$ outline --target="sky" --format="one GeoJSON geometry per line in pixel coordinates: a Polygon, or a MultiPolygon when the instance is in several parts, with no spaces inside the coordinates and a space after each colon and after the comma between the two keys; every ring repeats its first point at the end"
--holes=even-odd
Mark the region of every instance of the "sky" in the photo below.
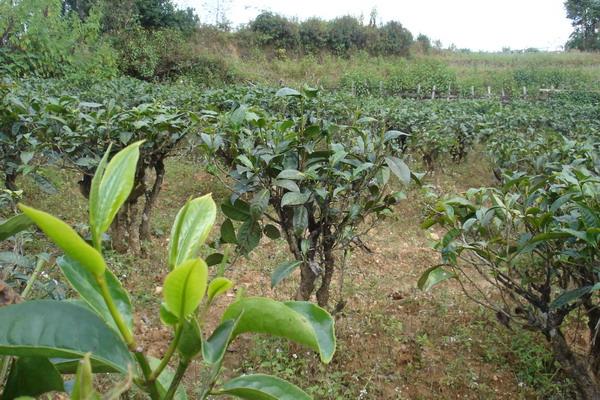
{"type": "Polygon", "coordinates": [[[267,10],[303,20],[314,16],[329,19],[344,15],[363,16],[366,23],[372,8],[376,8],[379,22],[384,23],[390,20],[398,20],[414,34],[424,33],[433,40],[441,40],[445,48],[453,44],[458,48],[468,48],[472,50],[498,51],[505,47],[513,49],[523,49],[533,47],[544,50],[559,50],[567,40],[572,29],[563,6],[564,0],[373,0],[295,0],[174,0],[181,6],[195,8],[202,22],[209,23],[213,22],[208,12],[218,2],[225,3],[229,20],[236,26],[250,21],[263,10],[267,10]]]}

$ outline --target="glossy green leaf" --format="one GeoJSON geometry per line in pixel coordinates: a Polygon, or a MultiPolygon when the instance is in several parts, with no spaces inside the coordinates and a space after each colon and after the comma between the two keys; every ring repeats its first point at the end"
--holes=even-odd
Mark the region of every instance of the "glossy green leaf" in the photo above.
{"type": "Polygon", "coordinates": [[[300,188],[298,187],[297,183],[292,180],[288,179],[279,179],[275,181],[274,182],[275,185],[283,188],[293,192],[300,192],[300,188]]]}
{"type": "Polygon", "coordinates": [[[186,261],[171,271],[164,280],[163,293],[167,309],[180,320],[189,316],[195,311],[205,294],[207,284],[208,270],[205,262],[199,258],[186,261]]]}
{"type": "Polygon", "coordinates": [[[214,364],[221,362],[226,351],[228,345],[232,339],[233,333],[238,321],[233,319],[224,321],[216,328],[211,336],[204,343],[202,350],[203,358],[207,363],[214,364]]]}
{"type": "Polygon", "coordinates": [[[535,236],[528,242],[531,243],[535,243],[544,241],[562,239],[566,239],[572,237],[571,233],[565,232],[545,232],[547,233],[542,233],[535,236]]]}
{"type": "Polygon", "coordinates": [[[206,257],[205,261],[208,267],[216,265],[223,263],[224,255],[220,253],[213,253],[206,257]]]}
{"type": "Polygon", "coordinates": [[[224,277],[217,277],[211,281],[208,287],[207,292],[207,300],[209,304],[217,297],[221,295],[226,293],[233,285],[232,281],[224,277]]]}
{"type": "Polygon", "coordinates": [[[303,236],[304,233],[308,227],[309,222],[308,221],[308,211],[306,207],[302,206],[299,206],[294,208],[292,223],[295,234],[299,237],[303,236]]]}
{"type": "Polygon", "coordinates": [[[191,359],[201,352],[203,346],[201,332],[200,328],[196,319],[194,318],[184,320],[183,325],[183,330],[177,348],[182,357],[187,359],[191,359]]]}
{"type": "Polygon", "coordinates": [[[236,158],[238,160],[245,166],[251,170],[255,168],[254,167],[252,163],[247,156],[243,155],[241,155],[236,158]]]}
{"type": "Polygon", "coordinates": [[[418,288],[424,291],[426,291],[430,289],[434,286],[442,282],[452,278],[456,278],[456,275],[445,270],[440,266],[435,266],[428,269],[423,273],[418,282],[418,288]]]}
{"type": "Polygon", "coordinates": [[[91,189],[89,201],[90,221],[90,228],[95,238],[100,238],[103,233],[107,231],[120,208],[128,198],[133,188],[135,178],[136,168],[139,157],[139,147],[143,142],[139,141],[128,146],[116,154],[104,168],[110,148],[106,153],[100,164],[96,174],[93,179],[91,189]]]}
{"type": "Polygon", "coordinates": [[[245,202],[239,199],[232,204],[228,201],[224,202],[221,206],[223,213],[229,218],[233,220],[242,222],[247,220],[251,218],[250,211],[250,206],[245,202]]]}
{"type": "Polygon", "coordinates": [[[31,219],[24,214],[18,214],[0,223],[0,242],[20,232],[25,230],[30,227],[34,223],[31,219]]]}
{"type": "Polygon", "coordinates": [[[19,208],[32,220],[36,223],[45,234],[70,257],[79,263],[95,276],[99,276],[103,275],[106,269],[106,265],[102,256],[99,252],[84,241],[69,225],[57,218],[45,212],[19,204],[19,208]]]}
{"type": "Polygon", "coordinates": [[[288,192],[282,197],[281,204],[282,207],[287,206],[304,205],[310,198],[310,193],[288,192]]]}
{"type": "Polygon", "coordinates": [[[276,92],[276,96],[281,97],[291,96],[296,97],[301,97],[302,95],[300,92],[294,89],[287,87],[285,87],[280,89],[276,92]]]}
{"type": "Polygon", "coordinates": [[[288,261],[282,264],[281,264],[275,269],[271,275],[271,288],[273,288],[277,285],[284,279],[287,277],[301,265],[303,261],[288,261]]]}
{"type": "Polygon", "coordinates": [[[567,305],[595,291],[600,290],[600,283],[593,285],[585,286],[570,290],[563,293],[550,304],[550,309],[557,309],[567,305]]]}
{"type": "Polygon", "coordinates": [[[210,194],[189,201],[178,213],[171,232],[169,247],[168,265],[171,269],[187,260],[197,257],[201,246],[206,239],[214,223],[216,216],[216,206],[210,194]]]}
{"type": "Polygon", "coordinates": [[[259,222],[251,220],[248,220],[240,226],[238,233],[238,244],[243,254],[249,254],[253,249],[257,247],[260,241],[262,234],[262,230],[259,222]]]}
{"type": "MultiPolygon", "coordinates": [[[[79,294],[86,303],[92,309],[99,315],[117,332],[119,331],[110,313],[102,295],[102,291],[95,278],[91,273],[74,260],[67,257],[61,257],[57,260],[57,264],[71,285],[79,294]]],[[[117,308],[131,332],[133,332],[133,312],[131,302],[127,292],[124,289],[119,281],[109,269],[105,269],[104,278],[117,308]]]]}
{"type": "Polygon", "coordinates": [[[251,297],[241,299],[231,304],[223,315],[222,320],[234,319],[240,317],[238,324],[234,332],[233,338],[245,332],[263,333],[286,338],[306,346],[318,352],[322,361],[327,364],[332,358],[335,351],[335,341],[333,320],[327,311],[310,302],[292,302],[282,303],[267,298],[251,297]],[[316,332],[316,329],[324,329],[324,332],[316,332]]]}
{"type": "Polygon", "coordinates": [[[288,301],[283,304],[288,307],[294,310],[297,314],[302,315],[311,326],[315,335],[319,350],[321,361],[328,364],[332,359],[336,348],[336,342],[334,321],[330,314],[324,309],[311,302],[305,301],[288,301]]]}
{"type": "Polygon", "coordinates": [[[303,180],[306,176],[301,172],[297,170],[293,169],[287,169],[280,172],[277,177],[278,180],[303,180]]]}
{"type": "Polygon", "coordinates": [[[408,167],[402,160],[396,157],[385,157],[386,163],[394,175],[405,185],[410,183],[411,177],[410,169],[408,167]]]}
{"type": "Polygon", "coordinates": [[[129,364],[134,363],[126,346],[118,335],[99,317],[91,311],[83,307],[63,301],[41,300],[36,300],[0,308],[0,354],[9,355],[52,358],[56,357],[70,359],[82,357],[90,351],[92,360],[126,374],[129,364]]]}
{"type": "Polygon", "coordinates": [[[170,312],[165,303],[163,302],[160,307],[159,310],[159,316],[162,323],[169,326],[173,326],[177,324],[180,320],[174,314],[170,312]]]}
{"type": "MultiPolygon", "coordinates": [[[[91,235],[93,243],[100,243],[102,235],[101,228],[101,224],[95,219],[99,217],[100,205],[100,187],[110,152],[113,144],[111,143],[103,156],[96,169],[96,171],[92,179],[88,203],[91,235]]],[[[110,196],[108,193],[104,196],[110,196]]]]}
{"type": "Polygon", "coordinates": [[[258,220],[267,209],[269,203],[270,195],[268,189],[263,189],[257,192],[250,203],[250,212],[251,216],[254,220],[258,220]]]}
{"type": "Polygon", "coordinates": [[[231,395],[242,399],[251,400],[312,400],[311,397],[298,387],[286,381],[276,377],[259,374],[241,376],[228,381],[218,390],[217,394],[224,395],[231,395]]]}
{"type": "Polygon", "coordinates": [[[279,229],[274,225],[270,224],[268,224],[263,228],[263,232],[268,238],[272,240],[276,240],[280,238],[281,237],[281,233],[279,229]]]}
{"type": "Polygon", "coordinates": [[[225,219],[220,229],[221,241],[223,243],[237,244],[237,240],[236,236],[235,229],[231,220],[232,219],[225,219]]]}
{"type": "Polygon", "coordinates": [[[64,391],[64,386],[62,378],[59,372],[51,362],[47,358],[41,357],[19,357],[14,363],[7,378],[2,395],[2,400],[11,400],[23,396],[31,396],[36,397],[42,394],[52,391],[56,391],[60,392],[64,391]]]}

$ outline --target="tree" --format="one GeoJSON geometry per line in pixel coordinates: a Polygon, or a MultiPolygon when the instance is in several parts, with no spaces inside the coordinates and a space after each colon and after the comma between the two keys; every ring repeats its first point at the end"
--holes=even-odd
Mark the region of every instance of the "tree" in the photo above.
{"type": "MultiPolygon", "coordinates": [[[[246,375],[221,383],[222,363],[230,343],[242,333],[268,334],[290,340],[316,351],[324,363],[329,363],[335,351],[334,321],[328,313],[315,305],[303,302],[281,302],[259,297],[240,297],[226,308],[219,325],[209,337],[203,322],[219,296],[226,293],[234,284],[220,274],[211,279],[207,264],[199,255],[216,217],[216,206],[210,194],[189,200],[176,216],[168,249],[168,272],[163,284],[163,301],[160,308],[160,320],[172,333],[172,339],[161,360],[150,357],[139,344],[133,322],[134,311],[129,295],[107,265],[101,239],[134,187],[134,180],[141,142],[137,142],[120,151],[108,162],[109,151],[105,154],[94,175],[89,204],[89,225],[92,239],[90,245],[68,224],[51,214],[20,204],[23,215],[16,217],[34,222],[65,254],[56,261],[67,280],[79,295],[78,302],[51,300],[36,300],[2,306],[0,310],[0,354],[16,357],[5,380],[5,368],[0,368],[0,385],[3,400],[67,390],[61,374],[75,375],[71,399],[100,398],[93,385],[93,372],[114,372],[126,377],[126,383],[118,385],[107,398],[116,398],[134,383],[153,400],[169,400],[185,397],[185,390],[181,385],[186,371],[194,359],[202,360],[202,381],[194,383],[199,400],[217,396],[260,399],[279,398],[310,400],[309,396],[296,386],[281,379],[262,374],[246,375]],[[169,369],[169,362],[178,359],[176,372],[169,369]],[[281,321],[286,321],[286,329],[281,329],[281,321]]],[[[2,223],[0,230],[10,236],[22,230],[22,224],[2,223]]]]}
{"type": "Polygon", "coordinates": [[[179,9],[173,4],[171,0],[136,0],[136,4],[140,23],[142,27],[154,29],[159,28],[176,28],[185,31],[192,31],[200,21],[192,8],[188,8],[183,10],[179,9]]]}
{"type": "Polygon", "coordinates": [[[352,16],[347,15],[342,17],[337,18],[330,22],[329,39],[329,48],[335,53],[339,55],[348,55],[352,50],[363,49],[365,45],[366,39],[365,33],[363,27],[358,19],[352,16]]]}
{"type": "Polygon", "coordinates": [[[408,55],[410,47],[413,41],[413,35],[397,21],[389,21],[387,24],[380,28],[380,53],[387,55],[397,55],[404,56],[408,55]]]}
{"type": "Polygon", "coordinates": [[[427,36],[423,34],[419,34],[417,37],[415,42],[419,49],[423,54],[427,54],[431,51],[432,47],[431,41],[428,36],[427,36]]]}
{"type": "Polygon", "coordinates": [[[122,28],[137,20],[145,29],[174,28],[187,32],[191,31],[197,26],[199,19],[192,8],[180,9],[170,0],[129,0],[116,2],[111,0],[62,0],[62,10],[64,16],[74,12],[82,21],[88,18],[92,9],[97,6],[102,8],[106,17],[104,22],[109,24],[104,27],[104,31],[111,31],[115,28],[114,23],[109,23],[117,20],[126,20],[126,24],[120,23],[116,25],[122,28]]]}
{"type": "Polygon", "coordinates": [[[564,2],[567,13],[567,17],[572,20],[572,24],[575,29],[565,47],[585,51],[595,51],[600,50],[600,1],[596,0],[568,0],[564,2]]]}
{"type": "Polygon", "coordinates": [[[250,30],[261,35],[259,41],[264,44],[275,46],[276,48],[293,49],[298,46],[299,40],[298,24],[291,21],[281,15],[265,11],[258,15],[249,25],[250,30]]]}
{"type": "Polygon", "coordinates": [[[300,41],[305,53],[315,53],[326,48],[328,36],[328,23],[318,18],[311,18],[301,22],[299,30],[300,41]]]}
{"type": "MultiPolygon", "coordinates": [[[[351,128],[330,125],[317,117],[320,104],[317,89],[305,87],[301,93],[288,87],[277,92],[275,101],[289,101],[288,117],[284,119],[270,117],[261,110],[243,105],[224,115],[214,135],[203,133],[202,139],[212,160],[219,159],[226,166],[233,185],[229,185],[233,201],[229,200],[222,205],[223,212],[229,219],[222,225],[220,242],[235,244],[242,254],[247,254],[258,246],[263,234],[273,240],[283,236],[294,259],[277,268],[271,277],[273,287],[296,268],[300,268],[300,282],[296,294],[296,300],[309,300],[314,293],[320,306],[326,307],[329,302],[333,275],[337,270],[343,276],[344,262],[336,264],[336,254],[342,253],[343,258],[351,248],[368,249],[360,238],[379,221],[392,213],[392,207],[404,197],[404,193],[393,190],[390,177],[394,175],[405,185],[409,184],[413,175],[403,161],[393,155],[400,153],[398,147],[405,135],[398,131],[380,131],[368,129],[374,118],[364,118],[351,128]],[[242,222],[236,230],[233,220],[242,222]]],[[[216,176],[225,175],[215,163],[208,170],[216,176]]],[[[341,298],[335,308],[339,310],[345,304],[341,298]]]]}
{"type": "Polygon", "coordinates": [[[63,0],[62,5],[62,10],[64,15],[72,12],[77,14],[82,21],[87,18],[91,10],[94,5],[98,4],[98,0],[63,0]]]}
{"type": "Polygon", "coordinates": [[[423,290],[449,278],[456,279],[467,296],[481,305],[492,309],[501,323],[508,327],[520,327],[541,333],[566,374],[575,382],[583,399],[600,399],[600,313],[598,291],[600,287],[599,271],[600,215],[600,180],[597,174],[580,165],[560,165],[560,171],[554,170],[549,162],[542,172],[529,174],[522,172],[507,175],[502,187],[471,189],[463,196],[454,197],[438,202],[423,226],[429,227],[437,224],[445,228],[445,234],[435,247],[441,252],[444,267],[436,266],[428,269],[419,281],[419,285],[423,290]],[[581,337],[577,334],[573,337],[571,331],[581,332],[581,337]]]}

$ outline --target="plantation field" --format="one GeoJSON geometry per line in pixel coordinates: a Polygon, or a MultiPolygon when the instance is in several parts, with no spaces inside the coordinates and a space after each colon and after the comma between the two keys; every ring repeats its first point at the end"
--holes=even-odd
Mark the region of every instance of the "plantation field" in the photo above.
{"type": "MultiPolygon", "coordinates": [[[[431,293],[424,293],[415,286],[420,273],[440,258],[431,248],[433,240],[428,233],[420,228],[421,216],[419,208],[414,206],[425,201],[419,189],[409,194],[410,202],[396,207],[397,220],[379,227],[366,240],[374,254],[356,253],[348,262],[347,279],[342,293],[348,305],[336,321],[338,354],[330,366],[321,366],[316,357],[302,349],[279,340],[250,337],[235,344],[225,366],[233,372],[264,372],[283,377],[305,388],[314,398],[331,399],[364,398],[416,399],[421,398],[534,398],[545,393],[559,395],[563,390],[553,378],[556,371],[546,348],[536,334],[519,333],[518,338],[498,324],[493,314],[470,303],[454,285],[431,293]]],[[[154,357],[161,357],[170,338],[170,333],[155,315],[160,301],[155,294],[167,270],[164,266],[168,237],[163,233],[148,243],[149,255],[140,263],[113,253],[113,267],[131,293],[133,302],[141,305],[136,314],[140,332],[154,357]]],[[[156,232],[167,232],[179,207],[189,196],[212,192],[218,200],[225,197],[225,190],[217,180],[207,175],[187,159],[177,157],[169,161],[154,225],[156,232]]],[[[267,241],[248,259],[239,261],[227,275],[250,295],[260,295],[285,300],[293,296],[297,278],[291,279],[274,290],[269,289],[272,269],[288,257],[284,243],[267,241]]],[[[46,172],[62,193],[52,196],[39,194],[26,198],[28,203],[45,210],[57,210],[57,214],[67,222],[84,220],[86,206],[72,175],[51,169],[46,172]]],[[[431,178],[444,194],[490,183],[494,180],[489,166],[480,164],[482,154],[475,154],[466,163],[431,178]]],[[[185,382],[192,397],[200,371],[193,367],[185,382]]],[[[38,191],[34,183],[26,178],[23,183],[32,192],[38,191]]],[[[228,297],[217,304],[221,309],[234,298],[228,297]]],[[[53,268],[48,273],[59,280],[60,272],[53,268]]]]}
{"type": "MultiPolygon", "coordinates": [[[[46,211],[65,222],[90,244],[85,257],[61,240],[34,210],[20,207],[46,234],[30,226],[0,242],[1,278],[13,291],[26,298],[63,300],[78,297],[101,317],[139,363],[127,396],[141,398],[152,390],[155,381],[138,356],[165,360],[152,370],[172,372],[184,362],[183,387],[190,399],[223,396],[254,398],[248,387],[232,389],[235,375],[272,374],[293,383],[315,399],[575,398],[577,392],[593,399],[595,371],[573,372],[582,360],[596,360],[600,353],[593,339],[597,327],[598,249],[600,234],[600,97],[589,91],[558,92],[545,99],[416,100],[384,95],[368,88],[360,91],[359,78],[338,91],[304,85],[285,87],[233,85],[207,90],[184,84],[162,85],[123,78],[84,85],[53,79],[4,79],[0,85],[0,168],[5,188],[0,195],[0,216],[5,222],[19,212],[18,203],[46,211]],[[97,254],[122,284],[109,297],[127,291],[135,308],[119,303],[125,320],[131,317],[131,327],[125,328],[74,280],[72,258],[91,273],[85,282],[93,286],[94,265],[85,264],[97,254]],[[202,297],[208,280],[235,284],[187,308],[190,293],[173,284],[177,271],[194,271],[183,254],[187,251],[207,264],[202,297]],[[189,321],[197,321],[202,354],[170,344],[195,335],[189,321]],[[219,350],[209,333],[232,329],[230,323],[245,332],[275,335],[229,335],[219,350]],[[124,193],[111,218],[101,216],[113,192],[124,193]],[[246,299],[264,298],[265,328],[246,299]],[[281,332],[279,314],[269,307],[286,313],[297,332],[281,332]],[[127,329],[138,339],[135,347],[127,339],[127,329]],[[104,182],[119,172],[121,179],[104,186],[104,182]],[[182,232],[197,235],[187,245],[182,232]],[[336,343],[328,340],[334,322],[336,343]],[[130,182],[127,191],[114,182],[130,182]],[[311,300],[310,312],[301,308],[311,300]],[[212,212],[216,222],[205,222],[212,212]],[[213,203],[203,196],[212,192],[213,203]]],[[[510,60],[475,58],[468,62],[457,55],[447,62],[479,85],[488,79],[473,73],[481,62],[515,77],[510,60]]],[[[116,373],[95,375],[96,390],[104,393],[125,379],[126,367],[116,373]]],[[[52,357],[28,342],[31,353],[11,354],[12,338],[0,329],[0,348],[5,355],[52,357]]],[[[92,351],[90,374],[109,364],[92,351]]],[[[586,56],[568,59],[590,70],[595,68],[586,56]]],[[[551,56],[531,55],[531,69],[551,56]]]]}
{"type": "Polygon", "coordinates": [[[254,58],[243,58],[230,54],[219,53],[219,59],[224,60],[234,75],[253,82],[276,84],[282,81],[289,85],[301,85],[307,82],[333,88],[344,88],[349,91],[354,80],[356,86],[368,85],[374,94],[379,94],[381,84],[390,96],[400,91],[416,94],[419,84],[425,97],[435,84],[441,96],[446,94],[450,84],[452,93],[471,98],[471,86],[477,96],[486,96],[489,85],[494,96],[499,97],[503,91],[514,96],[522,96],[522,88],[526,87],[530,96],[535,96],[540,88],[572,89],[595,91],[599,90],[600,76],[598,55],[593,53],[549,53],[501,54],[440,52],[439,54],[417,55],[411,58],[373,57],[366,54],[359,54],[346,59],[327,55],[282,59],[272,59],[262,54],[254,58]]]}

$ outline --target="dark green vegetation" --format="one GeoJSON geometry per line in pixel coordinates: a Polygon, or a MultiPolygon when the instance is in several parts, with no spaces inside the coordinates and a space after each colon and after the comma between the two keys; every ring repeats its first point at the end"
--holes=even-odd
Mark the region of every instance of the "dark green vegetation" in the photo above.
{"type": "MultiPolygon", "coordinates": [[[[461,278],[460,285],[470,297],[487,296],[479,301],[493,308],[501,322],[516,329],[519,322],[549,338],[549,344],[529,353],[522,347],[495,348],[504,336],[492,345],[476,324],[491,317],[477,310],[469,326],[437,336],[426,325],[411,334],[402,314],[392,318],[369,306],[374,319],[356,329],[374,334],[363,346],[383,344],[387,351],[376,361],[393,363],[375,366],[377,386],[371,392],[390,397],[390,385],[417,396],[429,393],[422,388],[407,389],[427,364],[426,349],[445,340],[460,340],[461,335],[477,337],[478,363],[504,364],[506,357],[519,359],[515,372],[530,391],[559,396],[574,390],[565,379],[569,378],[588,399],[596,395],[583,384],[595,381],[593,336],[597,275],[594,271],[598,241],[598,138],[600,126],[597,97],[583,93],[560,94],[542,101],[522,100],[412,100],[329,92],[306,87],[299,90],[239,87],[204,91],[176,85],[164,86],[123,79],[81,88],[50,80],[5,81],[3,87],[2,154],[4,178],[12,190],[2,197],[5,205],[14,204],[15,190],[26,189],[25,199],[41,190],[58,193],[70,187],[82,192],[74,197],[94,199],[92,175],[103,157],[105,145],[112,143],[110,155],[140,139],[138,166],[132,176],[132,188],[106,237],[89,225],[80,227],[82,233],[106,248],[154,257],[163,250],[152,248],[170,225],[164,219],[161,188],[180,180],[182,201],[191,194],[185,183],[204,168],[214,177],[201,191],[215,191],[225,217],[218,234],[200,250],[215,273],[245,261],[252,282],[277,285],[282,298],[310,299],[316,285],[316,300],[341,315],[340,356],[350,365],[356,364],[347,325],[370,297],[384,304],[402,299],[405,308],[424,307],[434,320],[455,312],[410,294],[421,272],[437,263],[435,257],[411,258],[409,279],[397,289],[389,288],[389,298],[367,287],[380,288],[381,270],[367,266],[381,252],[390,256],[383,263],[396,261],[402,241],[389,232],[398,229],[423,241],[415,229],[421,209],[432,209],[427,225],[438,223],[449,229],[432,233],[441,235],[442,262],[456,270],[430,269],[420,282],[425,288],[450,277],[461,278]],[[491,165],[479,170],[484,179],[442,184],[463,168],[473,168],[484,155],[491,165]],[[437,195],[484,184],[491,189],[470,189],[465,196],[436,201],[437,195]],[[395,381],[380,380],[393,365],[407,368],[395,381]],[[278,245],[275,259],[266,258],[262,246],[278,245]],[[504,285],[501,274],[525,283],[504,285]],[[140,221],[146,221],[148,236],[141,237],[140,221]],[[68,172],[58,180],[53,176],[57,167],[68,172]],[[299,283],[294,276],[296,267],[302,271],[299,283]],[[400,186],[389,178],[394,175],[406,186],[400,186]],[[578,275],[568,275],[575,264],[578,275]]],[[[256,350],[244,356],[261,364],[259,372],[279,372],[317,397],[334,398],[355,395],[363,389],[347,382],[345,363],[332,366],[338,377],[329,382],[311,373],[301,372],[311,383],[303,386],[297,375],[303,365],[325,371],[310,359],[264,361],[266,354],[281,351],[282,343],[255,342],[256,350]]],[[[20,292],[32,270],[14,258],[4,263],[16,266],[4,279],[20,292]]],[[[435,390],[442,396],[469,385],[451,375],[435,390]]],[[[37,273],[36,297],[61,297],[45,287],[47,278],[37,273]]],[[[39,251],[39,238],[29,243],[18,237],[13,244],[26,249],[25,257],[39,251]]],[[[228,365],[248,372],[252,361],[240,360],[228,365]]],[[[107,260],[118,265],[131,263],[110,251],[107,260]]],[[[152,307],[158,306],[139,291],[139,296],[152,307]]],[[[264,294],[266,289],[248,288],[252,293],[264,294]]],[[[143,281],[132,266],[124,268],[143,281]]],[[[523,343],[533,339],[522,332],[523,343]]],[[[304,354],[291,347],[290,354],[304,354]]],[[[7,206],[4,217],[12,214],[7,206]]]]}
{"type": "Polygon", "coordinates": [[[567,45],[568,48],[573,48],[585,51],[596,51],[600,49],[600,32],[597,30],[600,23],[600,4],[592,0],[568,0],[564,2],[568,18],[571,19],[574,30],[567,45]]]}
{"type": "Polygon", "coordinates": [[[308,395],[296,386],[283,380],[264,374],[244,375],[217,385],[227,347],[238,335],[249,332],[267,334],[287,338],[317,351],[323,363],[331,362],[335,349],[335,338],[332,318],[326,311],[308,302],[281,302],[259,297],[242,297],[229,305],[221,317],[222,321],[209,336],[203,333],[205,322],[215,299],[230,290],[234,283],[222,276],[223,267],[209,283],[208,265],[198,254],[216,219],[216,206],[209,194],[189,201],[178,213],[171,232],[168,260],[169,272],[164,280],[163,299],[160,308],[160,321],[173,330],[173,338],[162,359],[151,359],[134,337],[133,310],[129,296],[119,280],[107,266],[103,255],[102,238],[133,189],[141,142],[135,142],[119,152],[108,162],[109,152],[102,158],[92,181],[89,196],[89,229],[91,233],[91,246],[66,223],[50,214],[21,204],[19,208],[23,213],[4,222],[0,227],[5,237],[10,237],[27,228],[20,219],[29,218],[66,254],[56,261],[65,277],[80,298],[74,301],[36,300],[4,306],[0,311],[0,354],[4,355],[2,365],[3,399],[11,399],[26,396],[35,396],[54,391],[68,391],[72,399],[100,398],[93,385],[93,372],[109,372],[125,375],[125,380],[110,390],[106,397],[115,399],[130,389],[132,382],[152,399],[187,398],[181,382],[191,362],[201,354],[207,376],[198,384],[198,399],[210,396],[232,396],[248,399],[272,398],[309,399],[308,395]],[[178,360],[177,371],[170,371],[167,366],[176,353],[178,360]],[[75,374],[75,379],[66,385],[61,374],[75,374]]]}
{"type": "MultiPolygon", "coordinates": [[[[130,0],[117,2],[102,0],[27,0],[17,1],[1,0],[0,5],[0,73],[18,77],[31,76],[63,78],[89,85],[102,79],[125,75],[148,81],[174,82],[181,81],[191,85],[214,86],[247,81],[274,85],[283,81],[288,85],[309,83],[316,86],[351,89],[353,82],[357,91],[384,92],[389,95],[404,94],[429,96],[435,84],[438,95],[485,96],[489,87],[494,95],[520,96],[525,86],[530,96],[536,96],[539,88],[599,90],[598,55],[584,53],[548,54],[532,50],[488,54],[472,53],[460,50],[446,50],[434,44],[424,35],[412,35],[398,21],[380,25],[374,13],[367,22],[347,15],[330,21],[315,19],[300,22],[267,12],[261,14],[248,24],[233,30],[221,16],[217,25],[198,25],[196,16],[189,10],[179,10],[170,0],[130,0]]],[[[597,24],[592,1],[568,1],[577,6],[572,18],[577,27],[585,23],[586,38],[597,24]]]]}
{"type": "MultiPolygon", "coordinates": [[[[393,22],[383,26],[349,17],[299,22],[266,12],[234,32],[220,14],[216,26],[198,26],[194,14],[166,0],[94,1],[0,1],[0,307],[0,365],[3,399],[65,389],[72,397],[185,398],[227,395],[250,399],[445,398],[598,398],[600,360],[598,299],[600,219],[600,109],[598,55],[581,53],[474,54],[441,50],[393,22]],[[272,334],[276,338],[240,335],[247,332],[272,334]],[[61,373],[77,373],[64,384],[61,373]]],[[[567,7],[577,29],[571,41],[584,50],[594,47],[594,3],[568,1],[567,7]]]]}

